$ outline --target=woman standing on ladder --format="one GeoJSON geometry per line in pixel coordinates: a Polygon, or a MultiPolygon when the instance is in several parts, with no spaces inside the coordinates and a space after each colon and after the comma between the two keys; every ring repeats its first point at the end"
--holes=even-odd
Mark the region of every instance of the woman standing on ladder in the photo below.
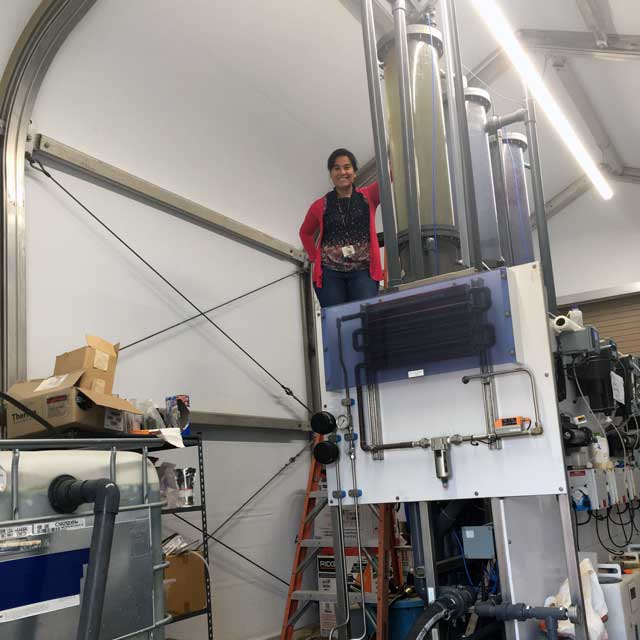
{"type": "Polygon", "coordinates": [[[379,282],[383,277],[379,247],[375,225],[375,214],[380,201],[378,183],[360,188],[354,186],[357,169],[357,161],[353,153],[345,148],[335,150],[329,157],[327,165],[334,189],[315,201],[309,209],[300,230],[300,238],[313,266],[313,283],[320,305],[326,307],[372,297],[378,293],[379,282]]]}

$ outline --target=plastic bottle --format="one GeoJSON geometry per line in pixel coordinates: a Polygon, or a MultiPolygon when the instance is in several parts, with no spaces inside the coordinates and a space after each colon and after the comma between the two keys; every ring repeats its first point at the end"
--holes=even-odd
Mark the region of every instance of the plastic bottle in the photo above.
{"type": "Polygon", "coordinates": [[[583,314],[581,310],[577,307],[572,307],[568,314],[568,318],[580,326],[584,326],[583,318],[583,314]]]}

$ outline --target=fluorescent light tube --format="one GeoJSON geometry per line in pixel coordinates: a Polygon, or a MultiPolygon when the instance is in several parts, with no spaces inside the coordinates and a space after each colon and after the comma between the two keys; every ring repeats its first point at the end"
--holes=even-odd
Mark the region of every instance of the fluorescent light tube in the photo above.
{"type": "Polygon", "coordinates": [[[494,0],[472,0],[474,8],[500,46],[504,49],[512,64],[523,80],[528,86],[533,96],[565,144],[603,199],[608,200],[613,196],[613,191],[589,153],[561,108],[549,90],[519,41],[501,9],[494,0]]]}

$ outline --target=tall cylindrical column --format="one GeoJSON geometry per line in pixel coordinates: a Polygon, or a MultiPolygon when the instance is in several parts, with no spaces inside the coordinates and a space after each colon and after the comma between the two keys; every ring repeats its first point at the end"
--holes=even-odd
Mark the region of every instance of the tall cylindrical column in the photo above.
{"type": "MultiPolygon", "coordinates": [[[[442,90],[438,59],[442,53],[442,37],[439,31],[424,25],[410,25],[407,30],[410,71],[412,82],[412,106],[414,130],[413,154],[418,184],[421,242],[421,251],[428,256],[428,276],[456,270],[459,254],[459,235],[453,216],[442,103],[442,90]]],[[[407,282],[417,278],[409,259],[409,243],[414,233],[407,198],[406,184],[409,178],[405,168],[402,124],[401,119],[402,106],[398,88],[397,58],[399,54],[393,34],[387,34],[378,43],[379,55],[384,65],[387,102],[390,149],[394,180],[393,186],[395,197],[400,256],[407,282]]]]}
{"type": "Polygon", "coordinates": [[[527,139],[524,135],[517,133],[510,133],[501,135],[501,151],[504,180],[504,187],[510,242],[510,250],[514,265],[526,263],[535,260],[533,245],[533,238],[530,219],[530,209],[524,155],[527,148],[527,139]]]}
{"type": "Polygon", "coordinates": [[[387,136],[385,122],[385,118],[376,45],[376,38],[372,0],[362,0],[361,22],[362,24],[372,123],[380,197],[388,278],[388,286],[397,286],[401,281],[401,275],[394,206],[387,152],[387,136]]]}
{"type": "Polygon", "coordinates": [[[503,164],[502,149],[502,134],[499,130],[489,134],[489,145],[491,160],[498,225],[501,249],[506,266],[514,266],[514,258],[511,247],[511,240],[510,223],[508,212],[507,196],[503,164]]]}
{"type": "Polygon", "coordinates": [[[527,114],[525,123],[529,146],[529,156],[531,172],[531,177],[540,259],[543,271],[544,281],[547,292],[547,298],[548,310],[552,313],[557,313],[557,301],[550,246],[545,207],[545,202],[540,162],[534,100],[525,85],[527,114]]]}
{"type": "Polygon", "coordinates": [[[491,100],[489,94],[481,88],[469,87],[465,90],[466,112],[468,125],[470,149],[473,165],[473,174],[480,240],[480,246],[482,261],[490,267],[498,266],[504,263],[502,254],[499,234],[491,159],[487,129],[487,114],[491,107],[491,100]]]}

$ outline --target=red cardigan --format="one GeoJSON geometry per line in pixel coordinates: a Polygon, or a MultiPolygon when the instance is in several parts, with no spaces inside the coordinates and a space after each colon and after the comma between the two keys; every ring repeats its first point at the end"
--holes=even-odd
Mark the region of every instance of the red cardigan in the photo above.
{"type": "MultiPolygon", "coordinates": [[[[326,195],[315,201],[310,207],[300,228],[299,234],[304,248],[313,264],[313,281],[316,287],[322,288],[322,253],[321,248],[322,244],[324,216],[326,205],[326,195]],[[315,235],[318,230],[317,241],[315,235]]],[[[376,210],[380,202],[378,181],[361,188],[354,188],[356,192],[361,193],[369,205],[370,221],[370,275],[373,280],[380,281],[383,277],[378,239],[375,224],[376,210]]]]}

